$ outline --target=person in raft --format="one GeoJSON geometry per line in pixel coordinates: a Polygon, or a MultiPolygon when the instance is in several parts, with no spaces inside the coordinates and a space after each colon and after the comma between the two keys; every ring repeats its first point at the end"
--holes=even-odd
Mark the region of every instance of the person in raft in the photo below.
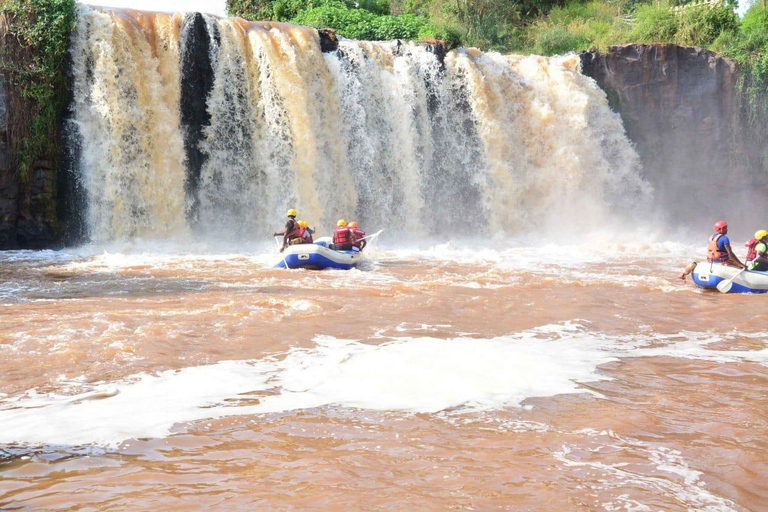
{"type": "Polygon", "coordinates": [[[301,235],[302,243],[313,244],[313,238],[314,230],[310,229],[306,221],[300,220],[298,222],[301,228],[301,235]]]}
{"type": "Polygon", "coordinates": [[[337,226],[334,230],[333,241],[333,249],[343,251],[347,251],[352,250],[354,239],[354,235],[347,225],[346,221],[342,219],[337,221],[337,226]]]}
{"type": "Polygon", "coordinates": [[[353,243],[353,247],[356,247],[360,252],[364,249],[367,244],[367,240],[364,239],[366,235],[364,231],[358,227],[357,222],[349,222],[348,226],[353,235],[354,239],[353,243]]]}
{"type": "Polygon", "coordinates": [[[764,230],[760,230],[755,233],[754,238],[749,241],[745,244],[748,250],[746,260],[748,269],[758,271],[768,271],[768,231],[764,230]]]}
{"type": "Polygon", "coordinates": [[[288,245],[292,245],[303,242],[301,227],[296,219],[297,213],[295,209],[289,209],[287,213],[287,219],[284,230],[273,234],[273,236],[283,236],[283,245],[279,252],[283,252],[288,245]]]}
{"type": "MultiPolygon", "coordinates": [[[[728,231],[728,224],[724,221],[719,221],[712,227],[716,232],[709,239],[707,249],[707,261],[713,263],[719,263],[745,269],[746,267],[734,254],[731,247],[729,238],[726,236],[728,231]]],[[[684,280],[694,269],[697,262],[693,262],[685,268],[684,272],[679,277],[684,280]]]]}

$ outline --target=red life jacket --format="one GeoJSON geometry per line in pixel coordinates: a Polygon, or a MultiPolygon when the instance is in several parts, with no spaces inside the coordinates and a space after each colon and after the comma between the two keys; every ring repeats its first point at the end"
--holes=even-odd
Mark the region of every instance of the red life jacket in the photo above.
{"type": "Polygon", "coordinates": [[[353,243],[354,237],[350,229],[345,226],[339,226],[334,229],[333,244],[336,245],[348,245],[353,243]]]}
{"type": "Polygon", "coordinates": [[[296,238],[300,238],[302,235],[302,229],[297,220],[293,220],[293,227],[288,233],[288,239],[289,241],[296,238]]]}
{"type": "Polygon", "coordinates": [[[354,237],[353,247],[354,246],[360,248],[362,244],[361,243],[361,239],[365,237],[365,233],[362,229],[358,228],[352,228],[351,230],[354,237]]]}
{"type": "MultiPolygon", "coordinates": [[[[756,245],[762,241],[753,238],[749,240],[749,241],[745,243],[745,248],[746,246],[748,250],[746,260],[748,262],[755,260],[758,256],[756,249],[756,245]]],[[[765,245],[768,246],[768,244],[765,245]]]]}
{"type": "Polygon", "coordinates": [[[753,238],[745,243],[745,247],[748,249],[746,259],[747,262],[754,260],[757,256],[756,252],[755,247],[758,242],[759,241],[753,238]]]}
{"type": "Polygon", "coordinates": [[[707,262],[719,262],[726,263],[730,260],[727,251],[722,251],[718,248],[717,243],[722,234],[715,234],[710,237],[707,249],[707,262]]]}
{"type": "Polygon", "coordinates": [[[302,227],[301,230],[301,237],[304,241],[306,243],[313,243],[313,239],[312,235],[307,228],[302,227]]]}

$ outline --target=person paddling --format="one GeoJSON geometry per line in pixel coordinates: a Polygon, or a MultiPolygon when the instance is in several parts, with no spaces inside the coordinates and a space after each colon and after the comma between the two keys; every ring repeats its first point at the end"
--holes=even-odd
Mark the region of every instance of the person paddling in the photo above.
{"type": "Polygon", "coordinates": [[[768,231],[764,230],[760,230],[755,233],[754,238],[745,244],[748,250],[746,260],[748,269],[758,271],[768,271],[768,231]]]}
{"type": "Polygon", "coordinates": [[[333,241],[333,249],[343,251],[352,250],[354,238],[354,236],[347,225],[346,221],[342,219],[337,221],[337,226],[334,230],[333,241]]]}
{"type": "Polygon", "coordinates": [[[296,219],[297,213],[295,209],[289,209],[287,213],[287,219],[284,230],[273,234],[273,236],[283,236],[283,243],[280,252],[283,252],[287,246],[297,243],[296,240],[300,243],[304,240],[301,237],[301,227],[296,219]]]}
{"type": "Polygon", "coordinates": [[[313,244],[313,238],[314,230],[311,229],[306,221],[300,220],[298,221],[302,231],[301,232],[302,243],[313,244]]]}
{"type": "MultiPolygon", "coordinates": [[[[707,249],[707,261],[713,263],[719,263],[745,269],[746,267],[735,255],[732,251],[729,238],[726,235],[729,227],[725,221],[718,221],[712,228],[717,232],[709,238],[707,249]]],[[[683,280],[694,270],[697,264],[695,261],[687,266],[679,277],[683,280]]]]}
{"type": "Polygon", "coordinates": [[[734,254],[731,247],[729,238],[726,236],[728,231],[728,224],[724,221],[719,221],[712,227],[716,232],[709,239],[707,250],[707,262],[719,263],[744,269],[746,267],[734,254]]]}
{"type": "Polygon", "coordinates": [[[367,240],[364,239],[366,235],[364,231],[358,227],[358,223],[353,221],[348,224],[348,226],[353,236],[353,247],[356,247],[360,252],[364,249],[367,244],[367,240]]]}

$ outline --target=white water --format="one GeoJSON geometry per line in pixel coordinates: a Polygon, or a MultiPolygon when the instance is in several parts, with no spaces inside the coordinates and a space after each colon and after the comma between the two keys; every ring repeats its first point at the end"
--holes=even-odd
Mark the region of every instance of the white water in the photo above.
{"type": "Polygon", "coordinates": [[[181,16],[96,11],[83,7],[74,41],[75,117],[83,142],[78,171],[88,193],[88,230],[93,241],[188,238],[191,199],[199,199],[194,229],[206,238],[242,241],[261,237],[278,227],[286,209],[294,206],[311,225],[330,226],[339,216],[419,237],[425,234],[516,233],[569,225],[589,229],[617,219],[645,203],[651,193],[638,174],[638,158],[603,93],[592,80],[581,75],[577,55],[550,58],[510,56],[461,49],[450,52],[443,63],[426,47],[413,44],[342,41],[337,52],[322,54],[315,29],[274,24],[257,24],[206,16],[214,81],[206,106],[211,119],[199,148],[206,157],[199,188],[186,195],[187,166],[180,121],[181,83],[180,54],[185,51],[184,22],[181,16]]]}
{"type": "Polygon", "coordinates": [[[521,406],[525,399],[575,393],[592,393],[579,384],[606,379],[598,366],[621,358],[661,356],[727,362],[753,362],[768,366],[768,348],[751,351],[715,350],[707,347],[728,338],[721,335],[686,332],[673,335],[640,335],[612,336],[590,331],[576,322],[547,326],[493,339],[386,338],[364,342],[317,336],[315,348],[294,350],[256,361],[224,361],[208,366],[191,367],[154,375],[140,374],[123,381],[98,385],[81,394],[41,396],[33,391],[6,401],[0,409],[0,443],[116,446],[126,439],[168,436],[176,424],[211,418],[290,411],[328,406],[419,413],[435,413],[456,407],[465,412],[521,406]]]}

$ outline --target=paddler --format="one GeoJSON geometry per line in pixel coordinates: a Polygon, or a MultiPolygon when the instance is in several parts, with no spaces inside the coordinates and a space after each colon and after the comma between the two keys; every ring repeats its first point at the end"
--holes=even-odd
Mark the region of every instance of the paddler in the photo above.
{"type": "Polygon", "coordinates": [[[275,233],[273,236],[283,236],[283,243],[280,252],[283,252],[288,245],[292,245],[298,243],[302,243],[303,239],[301,237],[301,227],[296,219],[297,213],[294,208],[288,210],[287,215],[287,220],[283,231],[275,233]]]}
{"type": "MultiPolygon", "coordinates": [[[[735,255],[732,250],[729,239],[727,236],[728,226],[725,221],[718,221],[712,228],[716,231],[709,239],[707,249],[707,261],[713,263],[719,263],[744,269],[746,267],[735,255]]],[[[692,262],[684,270],[679,279],[685,280],[686,276],[692,272],[696,266],[696,262],[692,262]]]]}
{"type": "Polygon", "coordinates": [[[764,230],[760,230],[755,233],[754,238],[745,244],[748,250],[746,260],[748,270],[764,271],[768,270],[768,231],[764,230]]]}
{"type": "Polygon", "coordinates": [[[334,230],[333,241],[333,249],[343,251],[347,251],[352,250],[354,239],[353,235],[344,219],[338,219],[337,226],[334,230]]]}
{"type": "Polygon", "coordinates": [[[364,239],[366,235],[364,231],[358,227],[358,223],[354,221],[347,224],[353,236],[353,247],[356,247],[360,252],[364,249],[367,244],[367,240],[364,239]]]}
{"type": "Polygon", "coordinates": [[[301,228],[301,235],[302,243],[313,244],[313,237],[314,231],[309,227],[307,222],[302,220],[298,220],[299,224],[301,228]]]}
{"type": "Polygon", "coordinates": [[[729,238],[726,236],[728,231],[728,224],[724,221],[719,221],[712,227],[716,232],[710,237],[707,249],[707,262],[719,263],[744,269],[746,267],[734,254],[731,247],[729,238]]]}

